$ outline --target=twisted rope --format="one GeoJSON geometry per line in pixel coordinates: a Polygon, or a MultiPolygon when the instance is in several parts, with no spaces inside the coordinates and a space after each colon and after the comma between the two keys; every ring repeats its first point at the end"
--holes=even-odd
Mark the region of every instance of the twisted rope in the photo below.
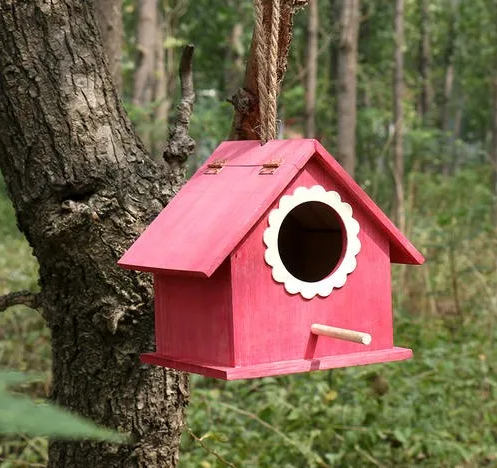
{"type": "Polygon", "coordinates": [[[257,80],[258,84],[259,103],[260,123],[260,136],[262,140],[267,141],[267,120],[262,117],[267,115],[267,109],[269,101],[269,95],[266,80],[268,64],[267,61],[267,44],[266,35],[263,22],[264,12],[262,0],[254,0],[255,16],[255,27],[254,32],[256,39],[256,52],[258,72],[257,80]]]}
{"type": "Polygon", "coordinates": [[[272,3],[271,32],[269,44],[269,60],[267,72],[268,79],[269,99],[267,110],[267,139],[274,139],[276,136],[277,100],[278,93],[277,84],[278,43],[279,37],[280,15],[280,0],[273,0],[272,3]]]}
{"type": "Polygon", "coordinates": [[[265,142],[276,137],[276,130],[278,83],[277,75],[279,31],[280,27],[281,0],[271,0],[270,30],[268,35],[264,27],[264,12],[262,0],[254,0],[255,18],[255,28],[254,32],[256,40],[256,52],[258,71],[257,81],[258,85],[260,117],[260,136],[262,141],[265,142]]]}

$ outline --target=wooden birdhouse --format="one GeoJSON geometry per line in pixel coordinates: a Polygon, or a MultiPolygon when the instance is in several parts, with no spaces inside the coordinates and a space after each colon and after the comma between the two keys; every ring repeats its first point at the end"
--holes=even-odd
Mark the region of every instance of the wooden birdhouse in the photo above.
{"type": "Polygon", "coordinates": [[[407,359],[412,355],[411,350],[393,346],[391,263],[422,264],[424,258],[325,149],[316,140],[273,140],[262,146],[258,141],[223,142],[118,262],[121,267],[154,273],[156,351],[142,356],[144,362],[229,380],[300,372],[407,359]]]}

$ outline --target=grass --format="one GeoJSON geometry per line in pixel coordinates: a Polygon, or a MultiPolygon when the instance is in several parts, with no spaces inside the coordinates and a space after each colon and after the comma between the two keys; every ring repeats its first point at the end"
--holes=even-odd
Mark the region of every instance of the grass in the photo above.
{"type": "MultiPolygon", "coordinates": [[[[188,413],[188,428],[183,437],[180,466],[184,468],[253,467],[261,468],[278,466],[282,468],[327,467],[475,468],[497,466],[497,369],[496,322],[497,318],[496,237],[488,221],[490,200],[482,174],[473,168],[450,179],[416,175],[415,200],[410,200],[412,225],[410,235],[429,260],[422,268],[394,267],[396,298],[396,344],[414,349],[415,357],[412,361],[239,382],[225,382],[192,376],[192,398],[188,413]],[[473,186],[470,192],[461,191],[460,186],[473,186]]],[[[17,307],[0,314],[0,366],[44,373],[46,381],[26,390],[35,398],[43,398],[48,393],[50,382],[50,336],[39,314],[28,309],[17,307]]],[[[24,288],[36,289],[37,266],[29,247],[17,231],[12,208],[0,183],[0,294],[24,288]]],[[[0,438],[0,468],[45,466],[47,449],[46,439],[19,437],[0,438]]]]}

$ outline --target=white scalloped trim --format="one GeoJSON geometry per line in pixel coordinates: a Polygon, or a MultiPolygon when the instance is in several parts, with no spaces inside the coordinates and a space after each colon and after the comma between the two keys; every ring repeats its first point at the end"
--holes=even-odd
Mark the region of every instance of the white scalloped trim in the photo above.
{"type": "Polygon", "coordinates": [[[347,280],[347,275],[354,271],[357,265],[356,257],[361,249],[361,244],[358,238],[360,227],[358,222],[352,216],[352,209],[350,205],[341,201],[340,195],[334,191],[326,191],[322,186],[316,185],[310,188],[302,187],[297,187],[292,195],[285,195],[280,199],[279,206],[270,212],[268,218],[269,227],[264,231],[263,239],[266,246],[265,257],[266,263],[272,267],[272,276],[275,281],[283,283],[287,292],[291,294],[300,293],[305,299],[311,299],[317,295],[324,297],[329,296],[334,288],[341,288],[347,280]],[[292,275],[285,267],[280,257],[278,246],[279,231],[283,221],[290,211],[299,205],[311,201],[321,202],[331,207],[340,217],[346,232],[346,248],[341,263],[330,275],[316,282],[305,282],[292,275]]]}

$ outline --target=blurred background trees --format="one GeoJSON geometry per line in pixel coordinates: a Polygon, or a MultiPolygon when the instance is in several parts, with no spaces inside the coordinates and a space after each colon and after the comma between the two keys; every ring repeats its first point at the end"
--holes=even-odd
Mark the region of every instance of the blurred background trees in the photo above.
{"type": "MultiPolygon", "coordinates": [[[[413,362],[240,383],[221,383],[195,377],[189,423],[190,435],[184,436],[182,466],[207,468],[226,466],[209,449],[236,466],[281,467],[322,466],[476,467],[497,465],[497,379],[496,328],[497,306],[497,5],[494,0],[320,0],[311,0],[311,6],[295,17],[294,37],[279,102],[280,135],[286,138],[317,137],[339,160],[381,207],[397,221],[429,261],[421,268],[394,272],[396,309],[397,343],[415,348],[413,362]],[[390,382],[385,391],[378,392],[376,382],[390,382]]],[[[194,72],[197,101],[191,134],[197,141],[197,150],[189,169],[191,173],[230,132],[233,107],[226,101],[242,83],[252,33],[253,15],[252,1],[163,0],[95,0],[99,25],[109,56],[109,63],[127,109],[153,157],[160,159],[178,97],[177,69],[181,47],[188,42],[196,45],[194,72]]],[[[41,371],[50,382],[49,337],[32,310],[12,308],[0,316],[0,362],[4,366],[41,371]]],[[[31,286],[37,269],[17,228],[2,184],[0,190],[0,293],[31,286]]],[[[21,440],[6,438],[0,442],[0,467],[43,464],[47,444],[42,438],[21,440]]],[[[34,396],[44,397],[49,383],[28,388],[34,396]]]]}

